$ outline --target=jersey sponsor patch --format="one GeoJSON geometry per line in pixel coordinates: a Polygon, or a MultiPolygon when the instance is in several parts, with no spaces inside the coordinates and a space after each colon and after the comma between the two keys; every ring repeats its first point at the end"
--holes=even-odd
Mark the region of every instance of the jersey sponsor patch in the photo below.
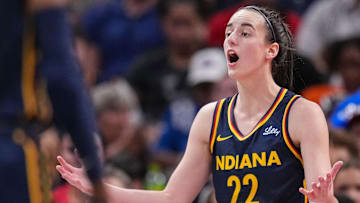
{"type": "Polygon", "coordinates": [[[266,128],[265,129],[263,133],[264,136],[275,135],[273,136],[278,136],[280,132],[280,130],[276,128],[271,125],[272,126],[270,126],[266,128]]]}

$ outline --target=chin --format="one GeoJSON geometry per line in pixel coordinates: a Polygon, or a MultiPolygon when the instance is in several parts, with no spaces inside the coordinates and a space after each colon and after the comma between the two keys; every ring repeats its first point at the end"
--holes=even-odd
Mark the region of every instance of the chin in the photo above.
{"type": "Polygon", "coordinates": [[[228,74],[229,78],[230,78],[234,80],[244,80],[249,77],[250,74],[247,70],[246,72],[240,69],[228,69],[228,74]]]}

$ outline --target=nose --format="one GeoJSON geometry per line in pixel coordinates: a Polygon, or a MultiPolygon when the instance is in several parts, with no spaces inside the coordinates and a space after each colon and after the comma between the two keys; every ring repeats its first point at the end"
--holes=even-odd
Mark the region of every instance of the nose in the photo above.
{"type": "Polygon", "coordinates": [[[225,38],[224,44],[225,46],[225,42],[227,45],[233,46],[238,44],[236,37],[236,36],[235,32],[231,32],[233,33],[229,33],[231,34],[225,38]]]}

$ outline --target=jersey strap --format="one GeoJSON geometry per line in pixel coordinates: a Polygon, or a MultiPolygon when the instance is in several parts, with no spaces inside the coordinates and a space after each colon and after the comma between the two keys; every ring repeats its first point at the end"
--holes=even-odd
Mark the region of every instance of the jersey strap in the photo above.
{"type": "Polygon", "coordinates": [[[211,132],[210,139],[210,150],[211,154],[213,153],[213,149],[217,132],[218,125],[219,123],[220,115],[223,104],[225,100],[226,99],[223,99],[216,103],[218,104],[216,105],[213,117],[211,132]]]}

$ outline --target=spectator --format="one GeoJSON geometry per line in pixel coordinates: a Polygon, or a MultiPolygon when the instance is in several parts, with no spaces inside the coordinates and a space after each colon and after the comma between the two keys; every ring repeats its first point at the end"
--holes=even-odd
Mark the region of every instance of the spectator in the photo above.
{"type": "Polygon", "coordinates": [[[344,131],[339,131],[331,130],[329,134],[330,148],[330,160],[333,165],[335,162],[340,160],[344,162],[350,161],[352,159],[357,158],[360,154],[359,155],[359,150],[356,144],[354,137],[350,137],[353,135],[347,133],[344,131]]]}
{"type": "Polygon", "coordinates": [[[360,148],[360,91],[358,91],[358,92],[346,98],[335,108],[334,112],[331,116],[330,118],[330,122],[331,126],[335,128],[347,130],[353,134],[354,134],[358,148],[360,148]]]}
{"type": "Polygon", "coordinates": [[[340,170],[336,179],[335,178],[334,187],[334,192],[337,194],[341,195],[345,195],[352,199],[355,203],[360,203],[360,163],[359,159],[356,159],[349,162],[345,163],[341,170],[340,170]]]}
{"type": "Polygon", "coordinates": [[[122,79],[105,82],[97,86],[92,90],[92,94],[95,107],[98,125],[99,129],[104,141],[104,148],[106,165],[110,165],[123,171],[130,176],[131,180],[128,187],[135,188],[142,188],[142,182],[146,172],[148,153],[145,137],[145,126],[142,125],[142,115],[140,110],[135,92],[126,81],[122,79]]]}
{"type": "Polygon", "coordinates": [[[325,113],[326,116],[329,116],[332,112],[337,104],[347,96],[357,91],[360,87],[360,38],[356,37],[358,38],[353,38],[336,42],[329,45],[326,53],[324,58],[328,68],[330,72],[330,76],[329,83],[321,84],[312,86],[304,90],[303,96],[311,100],[319,103],[325,113]]]}
{"type": "Polygon", "coordinates": [[[128,72],[130,66],[138,56],[157,47],[163,46],[163,33],[161,29],[159,18],[156,8],[157,0],[112,0],[105,2],[99,2],[86,12],[83,19],[83,25],[86,33],[91,41],[97,45],[100,51],[101,57],[101,71],[98,79],[99,83],[108,80],[116,76],[122,76],[128,72]]]}
{"type": "Polygon", "coordinates": [[[126,81],[122,79],[118,79],[101,84],[92,89],[92,96],[95,108],[97,121],[100,132],[103,138],[104,144],[105,160],[117,154],[125,148],[129,144],[131,139],[135,135],[136,129],[141,125],[141,113],[138,106],[137,98],[135,93],[126,81]]]}
{"type": "Polygon", "coordinates": [[[181,97],[173,101],[166,112],[163,120],[164,126],[161,133],[159,141],[155,149],[155,159],[165,165],[165,168],[169,168],[173,169],[177,164],[185,150],[192,121],[200,108],[204,105],[212,101],[215,101],[212,94],[214,85],[226,77],[227,70],[226,65],[226,59],[222,50],[217,48],[209,48],[200,50],[193,55],[190,62],[189,72],[187,78],[187,82],[191,88],[191,95],[181,97]]]}
{"type": "Polygon", "coordinates": [[[297,36],[297,43],[298,53],[302,56],[312,61],[320,70],[324,66],[321,55],[326,45],[336,41],[360,35],[360,0],[320,0],[314,2],[308,9],[305,14],[297,36]]]}
{"type": "Polygon", "coordinates": [[[194,52],[201,47],[205,39],[205,25],[203,20],[199,13],[199,5],[190,0],[164,0],[161,5],[162,23],[167,41],[167,46],[163,49],[146,54],[143,58],[139,59],[129,73],[127,78],[132,86],[136,89],[139,97],[141,106],[146,116],[147,120],[153,120],[158,121],[171,101],[173,101],[178,95],[188,91],[186,81],[186,77],[190,59],[194,52]]]}

